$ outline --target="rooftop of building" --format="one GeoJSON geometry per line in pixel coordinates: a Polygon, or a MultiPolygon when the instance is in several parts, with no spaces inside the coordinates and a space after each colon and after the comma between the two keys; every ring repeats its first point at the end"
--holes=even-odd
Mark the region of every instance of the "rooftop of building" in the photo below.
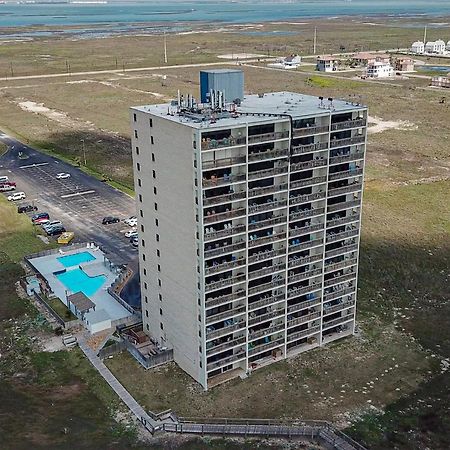
{"type": "Polygon", "coordinates": [[[272,118],[282,118],[288,116],[296,119],[342,113],[364,109],[364,106],[348,101],[334,99],[330,101],[326,99],[321,100],[317,97],[290,92],[275,92],[256,95],[246,95],[239,105],[229,104],[220,110],[213,110],[207,105],[196,105],[191,108],[178,108],[177,101],[171,103],[133,107],[133,110],[152,114],[168,120],[186,125],[196,129],[234,127],[238,124],[254,125],[260,123],[266,123],[272,118]]]}

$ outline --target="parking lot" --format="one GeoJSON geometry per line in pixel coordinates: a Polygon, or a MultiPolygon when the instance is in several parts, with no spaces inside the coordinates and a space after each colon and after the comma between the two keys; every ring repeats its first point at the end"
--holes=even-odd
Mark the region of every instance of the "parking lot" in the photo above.
{"type": "Polygon", "coordinates": [[[37,207],[39,212],[44,211],[49,213],[51,220],[60,220],[67,231],[72,231],[76,234],[74,242],[95,242],[105,248],[117,262],[128,263],[137,261],[137,251],[123,234],[130,229],[122,220],[136,214],[134,199],[101,181],[86,174],[79,169],[50,156],[41,153],[11,138],[0,134],[0,139],[9,146],[8,150],[0,159],[0,175],[6,175],[17,184],[16,190],[2,195],[7,196],[15,192],[26,192],[26,199],[14,203],[19,204],[31,204],[37,207]],[[115,216],[120,218],[122,222],[106,225],[101,224],[104,216],[115,216]],[[68,173],[71,177],[64,179],[56,179],[57,173],[68,173]]]}

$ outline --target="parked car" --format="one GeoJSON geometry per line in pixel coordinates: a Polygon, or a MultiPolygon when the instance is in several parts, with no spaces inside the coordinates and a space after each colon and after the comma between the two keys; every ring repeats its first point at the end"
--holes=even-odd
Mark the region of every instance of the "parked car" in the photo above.
{"type": "Polygon", "coordinates": [[[129,217],[130,218],[124,220],[124,223],[128,225],[132,226],[136,226],[137,222],[137,220],[136,216],[133,216],[129,217]],[[134,222],[134,225],[133,224],[134,222]]]}
{"type": "Polygon", "coordinates": [[[22,200],[26,198],[26,194],[23,192],[17,192],[7,197],[8,202],[9,201],[13,201],[22,200]]]}
{"type": "Polygon", "coordinates": [[[24,213],[28,212],[37,211],[38,208],[36,206],[28,204],[24,205],[22,205],[18,206],[17,211],[19,213],[24,213]]]}
{"type": "Polygon", "coordinates": [[[7,176],[0,176],[0,183],[4,183],[9,181],[9,177],[7,176]]]}
{"type": "Polygon", "coordinates": [[[110,224],[120,222],[120,219],[116,217],[111,216],[107,216],[103,218],[102,223],[103,224],[110,224]]]}
{"type": "Polygon", "coordinates": [[[56,226],[54,227],[53,227],[47,231],[46,232],[48,236],[52,236],[59,235],[65,232],[66,231],[64,227],[62,226],[56,226]]]}
{"type": "Polygon", "coordinates": [[[133,247],[138,247],[139,244],[137,238],[136,240],[132,240],[131,243],[133,247]]]}
{"type": "Polygon", "coordinates": [[[69,244],[74,238],[74,233],[72,232],[64,232],[58,237],[57,242],[59,244],[69,244]]]}
{"type": "Polygon", "coordinates": [[[130,238],[134,236],[137,236],[137,232],[136,229],[131,229],[133,230],[130,230],[125,233],[125,237],[128,238],[130,238]]]}
{"type": "Polygon", "coordinates": [[[33,223],[39,223],[44,220],[48,220],[49,222],[49,214],[46,212],[40,212],[42,213],[38,213],[32,216],[31,219],[33,223]]]}
{"type": "Polygon", "coordinates": [[[71,175],[68,173],[59,173],[56,175],[56,179],[65,179],[70,178],[71,175]]]}
{"type": "Polygon", "coordinates": [[[56,226],[63,226],[61,221],[57,220],[52,220],[54,221],[49,221],[45,223],[42,222],[40,223],[44,230],[46,230],[56,226]]]}
{"type": "Polygon", "coordinates": [[[3,183],[5,184],[0,184],[0,192],[6,192],[11,191],[16,189],[16,187],[15,183],[3,183]]]}

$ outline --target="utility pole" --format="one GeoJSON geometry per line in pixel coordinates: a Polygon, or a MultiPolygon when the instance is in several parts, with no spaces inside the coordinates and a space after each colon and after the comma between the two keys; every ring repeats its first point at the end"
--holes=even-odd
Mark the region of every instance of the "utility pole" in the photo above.
{"type": "Polygon", "coordinates": [[[85,147],[85,140],[83,139],[81,139],[83,155],[84,162],[84,166],[87,166],[86,156],[85,147]]]}
{"type": "Polygon", "coordinates": [[[427,25],[425,25],[424,32],[424,44],[426,44],[427,32],[427,25]]]}
{"type": "Polygon", "coordinates": [[[168,61],[167,60],[167,44],[166,33],[164,30],[164,62],[166,65],[168,61]]]}
{"type": "Polygon", "coordinates": [[[314,56],[316,54],[317,42],[317,27],[315,27],[314,30],[314,39],[313,48],[313,52],[314,56]]]}

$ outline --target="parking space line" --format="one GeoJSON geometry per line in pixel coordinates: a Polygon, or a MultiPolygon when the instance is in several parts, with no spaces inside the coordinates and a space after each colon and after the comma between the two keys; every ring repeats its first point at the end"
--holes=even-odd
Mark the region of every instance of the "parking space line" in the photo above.
{"type": "Polygon", "coordinates": [[[20,166],[20,169],[32,168],[40,166],[44,166],[49,164],[48,162],[45,162],[41,163],[36,163],[28,165],[20,166]]]}
{"type": "Polygon", "coordinates": [[[81,196],[87,194],[95,193],[95,190],[91,190],[87,191],[77,192],[69,194],[61,195],[60,198],[67,198],[81,196]]]}

